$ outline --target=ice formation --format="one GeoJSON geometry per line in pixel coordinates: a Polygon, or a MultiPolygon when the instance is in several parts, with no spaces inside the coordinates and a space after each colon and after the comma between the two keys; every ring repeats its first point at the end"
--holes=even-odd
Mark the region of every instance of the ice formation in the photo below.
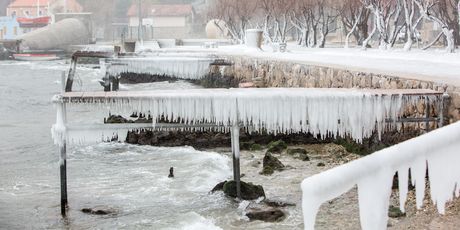
{"type": "Polygon", "coordinates": [[[111,76],[116,76],[122,73],[136,73],[140,74],[163,75],[169,76],[182,79],[202,79],[209,71],[209,66],[213,59],[205,57],[170,57],[150,56],[152,57],[130,58],[111,59],[107,61],[111,64],[107,71],[111,76]]]}
{"type": "Polygon", "coordinates": [[[375,153],[371,155],[308,178],[303,181],[301,186],[303,191],[302,206],[304,218],[304,225],[307,230],[314,229],[316,215],[321,204],[339,196],[357,185],[358,191],[361,227],[365,230],[370,229],[387,229],[389,201],[391,193],[393,175],[398,171],[401,209],[403,212],[407,196],[408,174],[410,169],[412,177],[411,183],[416,185],[416,202],[417,208],[421,208],[425,192],[425,181],[426,169],[429,169],[430,192],[432,201],[437,207],[439,213],[444,214],[446,203],[455,197],[459,197],[460,189],[460,168],[458,164],[460,160],[460,121],[453,124],[375,153]]]}
{"type": "Polygon", "coordinates": [[[209,123],[221,126],[223,131],[228,132],[233,124],[237,123],[251,131],[267,131],[273,133],[288,133],[309,132],[315,135],[321,135],[322,138],[348,135],[358,141],[370,136],[376,130],[380,135],[388,125],[394,125],[393,121],[388,123],[386,119],[397,120],[401,114],[401,110],[409,104],[416,103],[420,96],[385,95],[376,93],[376,91],[365,91],[353,89],[337,89],[270,88],[266,89],[205,89],[183,90],[166,90],[139,92],[129,92],[125,91],[88,93],[80,92],[66,93],[63,98],[70,107],[77,106],[87,106],[93,111],[98,109],[112,112],[112,114],[129,114],[135,111],[150,114],[155,118],[164,116],[170,120],[190,125],[201,123],[209,123]]]}

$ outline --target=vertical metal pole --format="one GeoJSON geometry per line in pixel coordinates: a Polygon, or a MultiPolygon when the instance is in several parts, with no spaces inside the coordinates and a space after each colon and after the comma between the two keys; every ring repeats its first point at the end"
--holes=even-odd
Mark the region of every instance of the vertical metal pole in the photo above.
{"type": "Polygon", "coordinates": [[[444,125],[444,120],[445,106],[446,100],[447,100],[449,96],[446,91],[445,91],[442,96],[439,110],[439,128],[443,127],[444,125]]]}
{"type": "Polygon", "coordinates": [[[60,147],[60,177],[61,197],[61,214],[64,218],[66,215],[66,211],[68,203],[67,192],[67,182],[66,163],[66,142],[64,141],[60,147]]]}
{"type": "Polygon", "coordinates": [[[426,123],[425,121],[426,128],[426,132],[429,132],[430,130],[430,126],[429,128],[430,123],[428,119],[430,118],[430,105],[429,98],[427,97],[425,97],[425,103],[426,109],[425,113],[426,123]]]}
{"type": "Polygon", "coordinates": [[[236,186],[237,194],[238,199],[241,199],[241,190],[240,169],[240,154],[239,137],[239,133],[240,131],[238,123],[234,124],[231,130],[232,149],[233,157],[233,165],[234,181],[236,182],[236,186]]]}
{"type": "MultiPolygon", "coordinates": [[[[62,135],[62,142],[59,147],[60,149],[60,177],[61,199],[61,214],[64,218],[66,215],[66,209],[68,204],[67,191],[67,183],[66,160],[66,132],[64,128],[62,135]]],[[[57,125],[65,127],[67,120],[65,103],[62,100],[58,106],[58,112],[57,125]]],[[[64,71],[61,76],[62,86],[62,93],[66,92],[65,73],[64,71]]]]}

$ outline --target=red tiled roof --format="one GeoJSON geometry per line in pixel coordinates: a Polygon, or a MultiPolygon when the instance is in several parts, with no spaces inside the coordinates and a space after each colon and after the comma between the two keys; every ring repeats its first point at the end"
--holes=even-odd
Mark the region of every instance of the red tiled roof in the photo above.
{"type": "Polygon", "coordinates": [[[38,3],[41,6],[47,6],[49,2],[50,3],[51,3],[55,0],[15,0],[8,6],[9,8],[16,7],[36,7],[38,3]]]}
{"type": "MultiPolygon", "coordinates": [[[[8,8],[24,8],[37,7],[37,3],[41,7],[46,7],[54,3],[59,3],[59,1],[60,0],[15,0],[10,5],[9,3],[8,8]]],[[[67,0],[67,5],[68,9],[74,12],[76,11],[80,11],[82,10],[82,6],[75,0],[67,0]]],[[[60,2],[61,5],[63,3],[61,2],[60,2]]]]}
{"type": "MultiPolygon", "coordinates": [[[[142,7],[142,12],[143,16],[187,16],[191,14],[192,14],[193,10],[192,5],[188,4],[179,4],[169,5],[149,4],[145,5],[145,3],[142,7]]],[[[133,3],[130,8],[128,12],[128,16],[132,17],[138,15],[138,12],[137,3],[133,3]]]]}

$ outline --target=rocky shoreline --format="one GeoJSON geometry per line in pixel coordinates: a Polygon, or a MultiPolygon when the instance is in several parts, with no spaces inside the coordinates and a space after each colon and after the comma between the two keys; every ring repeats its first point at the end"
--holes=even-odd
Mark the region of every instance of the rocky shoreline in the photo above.
{"type": "MultiPolygon", "coordinates": [[[[405,130],[399,131],[391,131],[387,132],[379,139],[377,133],[368,138],[364,139],[362,143],[358,143],[350,138],[330,138],[322,139],[319,137],[315,137],[309,133],[287,134],[252,133],[248,133],[243,129],[240,130],[240,148],[243,150],[258,150],[274,141],[280,140],[290,145],[311,144],[322,144],[333,143],[344,146],[347,151],[361,155],[367,155],[382,149],[399,143],[420,135],[422,131],[412,128],[406,128],[405,130]]],[[[226,133],[211,131],[154,131],[146,129],[142,129],[128,132],[126,140],[119,140],[131,144],[159,146],[164,147],[190,146],[200,150],[205,149],[223,147],[229,147],[231,143],[230,133],[226,133]]],[[[103,120],[106,123],[152,123],[152,118],[148,115],[139,114],[141,115],[134,114],[131,118],[127,118],[117,115],[111,115],[103,120]]],[[[165,123],[169,122],[162,118],[159,122],[165,123]]]]}

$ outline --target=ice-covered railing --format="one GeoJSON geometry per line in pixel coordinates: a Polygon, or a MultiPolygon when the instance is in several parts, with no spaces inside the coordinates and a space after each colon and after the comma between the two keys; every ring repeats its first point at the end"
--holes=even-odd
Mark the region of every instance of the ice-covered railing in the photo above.
{"type": "Polygon", "coordinates": [[[446,202],[460,195],[460,169],[458,165],[460,161],[460,122],[453,124],[375,153],[366,157],[310,177],[304,180],[301,185],[303,193],[302,204],[305,230],[314,229],[316,215],[321,204],[339,196],[353,188],[356,184],[358,188],[360,221],[362,229],[387,229],[389,201],[391,193],[393,176],[398,171],[400,208],[404,212],[408,189],[409,168],[411,174],[412,182],[416,188],[416,208],[421,208],[425,193],[425,175],[428,168],[431,198],[440,213],[444,215],[446,202]]]}
{"type": "MultiPolygon", "coordinates": [[[[265,131],[273,133],[290,133],[309,132],[315,135],[319,135],[323,138],[341,136],[349,136],[358,141],[371,136],[374,130],[381,134],[388,125],[394,125],[393,121],[388,124],[387,120],[396,121],[401,115],[403,109],[410,105],[414,105],[423,97],[419,94],[409,95],[396,91],[341,89],[272,88],[266,89],[205,89],[183,90],[168,90],[137,92],[122,91],[116,92],[78,92],[64,93],[60,99],[70,107],[77,106],[88,107],[91,111],[101,110],[115,114],[130,114],[134,111],[150,114],[155,118],[163,116],[171,121],[187,124],[208,123],[226,127],[230,127],[236,123],[244,127],[251,127],[251,131],[265,131]]],[[[433,101],[438,96],[426,96],[433,101]]]]}
{"type": "Polygon", "coordinates": [[[181,79],[200,79],[209,73],[209,67],[214,59],[209,57],[179,57],[150,56],[146,57],[124,58],[110,59],[106,61],[110,63],[106,71],[112,76],[117,76],[122,73],[134,73],[141,74],[164,75],[181,79]]]}

